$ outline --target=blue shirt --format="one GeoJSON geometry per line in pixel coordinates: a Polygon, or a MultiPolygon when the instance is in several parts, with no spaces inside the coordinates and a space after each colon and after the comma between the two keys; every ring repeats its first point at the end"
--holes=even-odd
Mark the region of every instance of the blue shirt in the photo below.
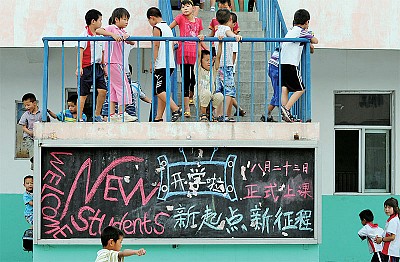
{"type": "Polygon", "coordinates": [[[25,217],[32,215],[33,215],[33,206],[28,203],[31,201],[33,201],[33,193],[32,193],[25,191],[23,195],[23,200],[25,205],[25,209],[24,213],[25,217]]]}
{"type": "MultiPolygon", "coordinates": [[[[68,109],[63,112],[61,112],[56,115],[58,120],[64,122],[76,122],[76,118],[73,117],[73,115],[69,109],[68,109]]],[[[82,119],[85,123],[87,120],[87,118],[85,114],[83,112],[82,115],[82,119]]]]}

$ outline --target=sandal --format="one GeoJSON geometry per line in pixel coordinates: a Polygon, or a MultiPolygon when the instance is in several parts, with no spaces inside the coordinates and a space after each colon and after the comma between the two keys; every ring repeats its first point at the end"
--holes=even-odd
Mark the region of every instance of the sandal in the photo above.
{"type": "Polygon", "coordinates": [[[209,120],[206,114],[202,114],[200,117],[200,122],[208,122],[209,120]]]}
{"type": "Polygon", "coordinates": [[[163,121],[162,117],[161,119],[154,119],[153,122],[163,122],[163,121]]]}
{"type": "Polygon", "coordinates": [[[185,111],[184,114],[184,116],[188,118],[192,116],[191,115],[190,111],[185,111]]]}
{"type": "Polygon", "coordinates": [[[234,115],[235,116],[237,116],[239,110],[239,116],[244,117],[246,114],[247,113],[244,109],[240,108],[238,111],[237,109],[234,115]]]}
{"type": "Polygon", "coordinates": [[[176,111],[172,112],[171,121],[172,122],[176,122],[180,117],[182,113],[182,109],[180,106],[177,111],[176,109],[176,111]]]}

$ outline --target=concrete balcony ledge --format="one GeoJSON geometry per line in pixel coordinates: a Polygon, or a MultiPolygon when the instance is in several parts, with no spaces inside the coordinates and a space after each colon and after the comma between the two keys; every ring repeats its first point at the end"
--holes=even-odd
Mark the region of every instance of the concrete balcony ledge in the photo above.
{"type": "Polygon", "coordinates": [[[36,123],[34,127],[34,135],[35,139],[42,143],[55,141],[50,143],[57,143],[63,141],[63,144],[72,144],[76,145],[93,144],[99,144],[123,145],[130,144],[128,141],[150,144],[158,145],[163,141],[169,144],[174,143],[186,145],[188,141],[196,141],[202,144],[209,140],[211,146],[216,142],[221,145],[229,146],[231,140],[235,145],[237,141],[244,141],[238,145],[245,146],[257,146],[262,140],[262,144],[275,145],[296,143],[299,144],[316,144],[319,139],[319,123],[274,123],[252,122],[222,123],[184,122],[167,123],[132,122],[128,123],[36,123]],[[294,136],[297,132],[299,140],[295,140],[294,136]]]}

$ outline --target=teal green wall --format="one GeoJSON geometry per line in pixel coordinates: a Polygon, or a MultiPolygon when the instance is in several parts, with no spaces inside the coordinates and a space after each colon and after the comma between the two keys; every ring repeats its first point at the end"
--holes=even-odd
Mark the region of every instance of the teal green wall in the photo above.
{"type": "Polygon", "coordinates": [[[322,243],[320,246],[320,262],[344,262],[348,261],[355,262],[361,262],[370,261],[371,257],[368,250],[366,241],[361,241],[357,234],[359,230],[362,226],[358,215],[361,210],[365,209],[369,209],[374,213],[375,219],[375,223],[378,223],[383,229],[387,218],[383,211],[383,203],[390,196],[323,196],[322,200],[322,227],[322,243]]]}
{"type": "MultiPolygon", "coordinates": [[[[171,245],[144,245],[148,252],[146,256],[140,258],[141,262],[162,260],[163,262],[198,261],[238,262],[256,260],[285,262],[286,261],[299,261],[310,262],[314,261],[329,262],[341,262],[350,261],[354,262],[369,261],[370,257],[366,243],[358,238],[357,233],[361,226],[358,215],[361,210],[368,208],[375,213],[375,221],[383,228],[387,218],[383,211],[383,202],[390,196],[323,196],[322,201],[322,245],[180,245],[174,250],[171,245]]],[[[32,262],[32,254],[22,251],[22,233],[29,227],[23,216],[22,194],[0,194],[0,262],[32,262]]],[[[94,261],[97,251],[100,245],[53,245],[35,246],[34,262],[53,262],[56,257],[57,262],[84,261],[94,261]]],[[[124,248],[139,248],[139,246],[124,245],[124,248]]],[[[126,258],[127,262],[132,260],[135,258],[126,258]]]]}
{"type": "Polygon", "coordinates": [[[22,194],[0,194],[0,262],[28,262],[32,261],[32,253],[24,252],[22,246],[22,236],[25,230],[31,226],[25,221],[24,214],[24,208],[22,194]]]}
{"type": "MultiPolygon", "coordinates": [[[[211,261],[224,262],[242,262],[255,260],[264,261],[283,261],[281,262],[304,261],[311,262],[318,261],[318,247],[305,245],[239,245],[180,245],[174,250],[171,245],[163,246],[143,246],[147,249],[147,254],[139,259],[141,262],[154,261],[170,262],[185,261],[197,262],[204,261],[213,262],[211,261]]],[[[83,261],[94,261],[96,257],[96,253],[100,246],[42,246],[35,249],[35,261],[45,262],[49,261],[53,262],[56,256],[58,262],[83,261]]],[[[131,261],[139,261],[138,258],[132,258],[130,257],[125,259],[126,262],[131,261]]],[[[127,245],[122,248],[139,248],[136,246],[129,246],[127,245]]]]}

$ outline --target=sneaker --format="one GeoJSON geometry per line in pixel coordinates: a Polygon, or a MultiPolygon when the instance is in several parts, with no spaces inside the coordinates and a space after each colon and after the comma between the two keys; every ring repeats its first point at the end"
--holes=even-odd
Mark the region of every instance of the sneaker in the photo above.
{"type": "Polygon", "coordinates": [[[103,122],[103,120],[101,116],[95,116],[94,118],[94,122],[103,122]]]}
{"type": "Polygon", "coordinates": [[[109,120],[111,122],[121,122],[122,120],[119,116],[118,114],[111,114],[109,120]]]}
{"type": "Polygon", "coordinates": [[[215,7],[211,7],[210,10],[211,12],[215,12],[215,7]]]}
{"type": "Polygon", "coordinates": [[[118,116],[121,118],[121,121],[128,122],[134,122],[138,120],[139,119],[135,116],[132,116],[125,112],[124,112],[122,116],[122,114],[118,116]]]}
{"type": "Polygon", "coordinates": [[[217,119],[218,122],[236,122],[236,119],[232,117],[226,117],[228,116],[222,117],[224,116],[218,116],[217,119]]]}
{"type": "Polygon", "coordinates": [[[282,105],[281,108],[282,120],[284,120],[286,122],[292,122],[292,117],[293,119],[292,115],[291,115],[289,110],[287,109],[282,105]]]}

